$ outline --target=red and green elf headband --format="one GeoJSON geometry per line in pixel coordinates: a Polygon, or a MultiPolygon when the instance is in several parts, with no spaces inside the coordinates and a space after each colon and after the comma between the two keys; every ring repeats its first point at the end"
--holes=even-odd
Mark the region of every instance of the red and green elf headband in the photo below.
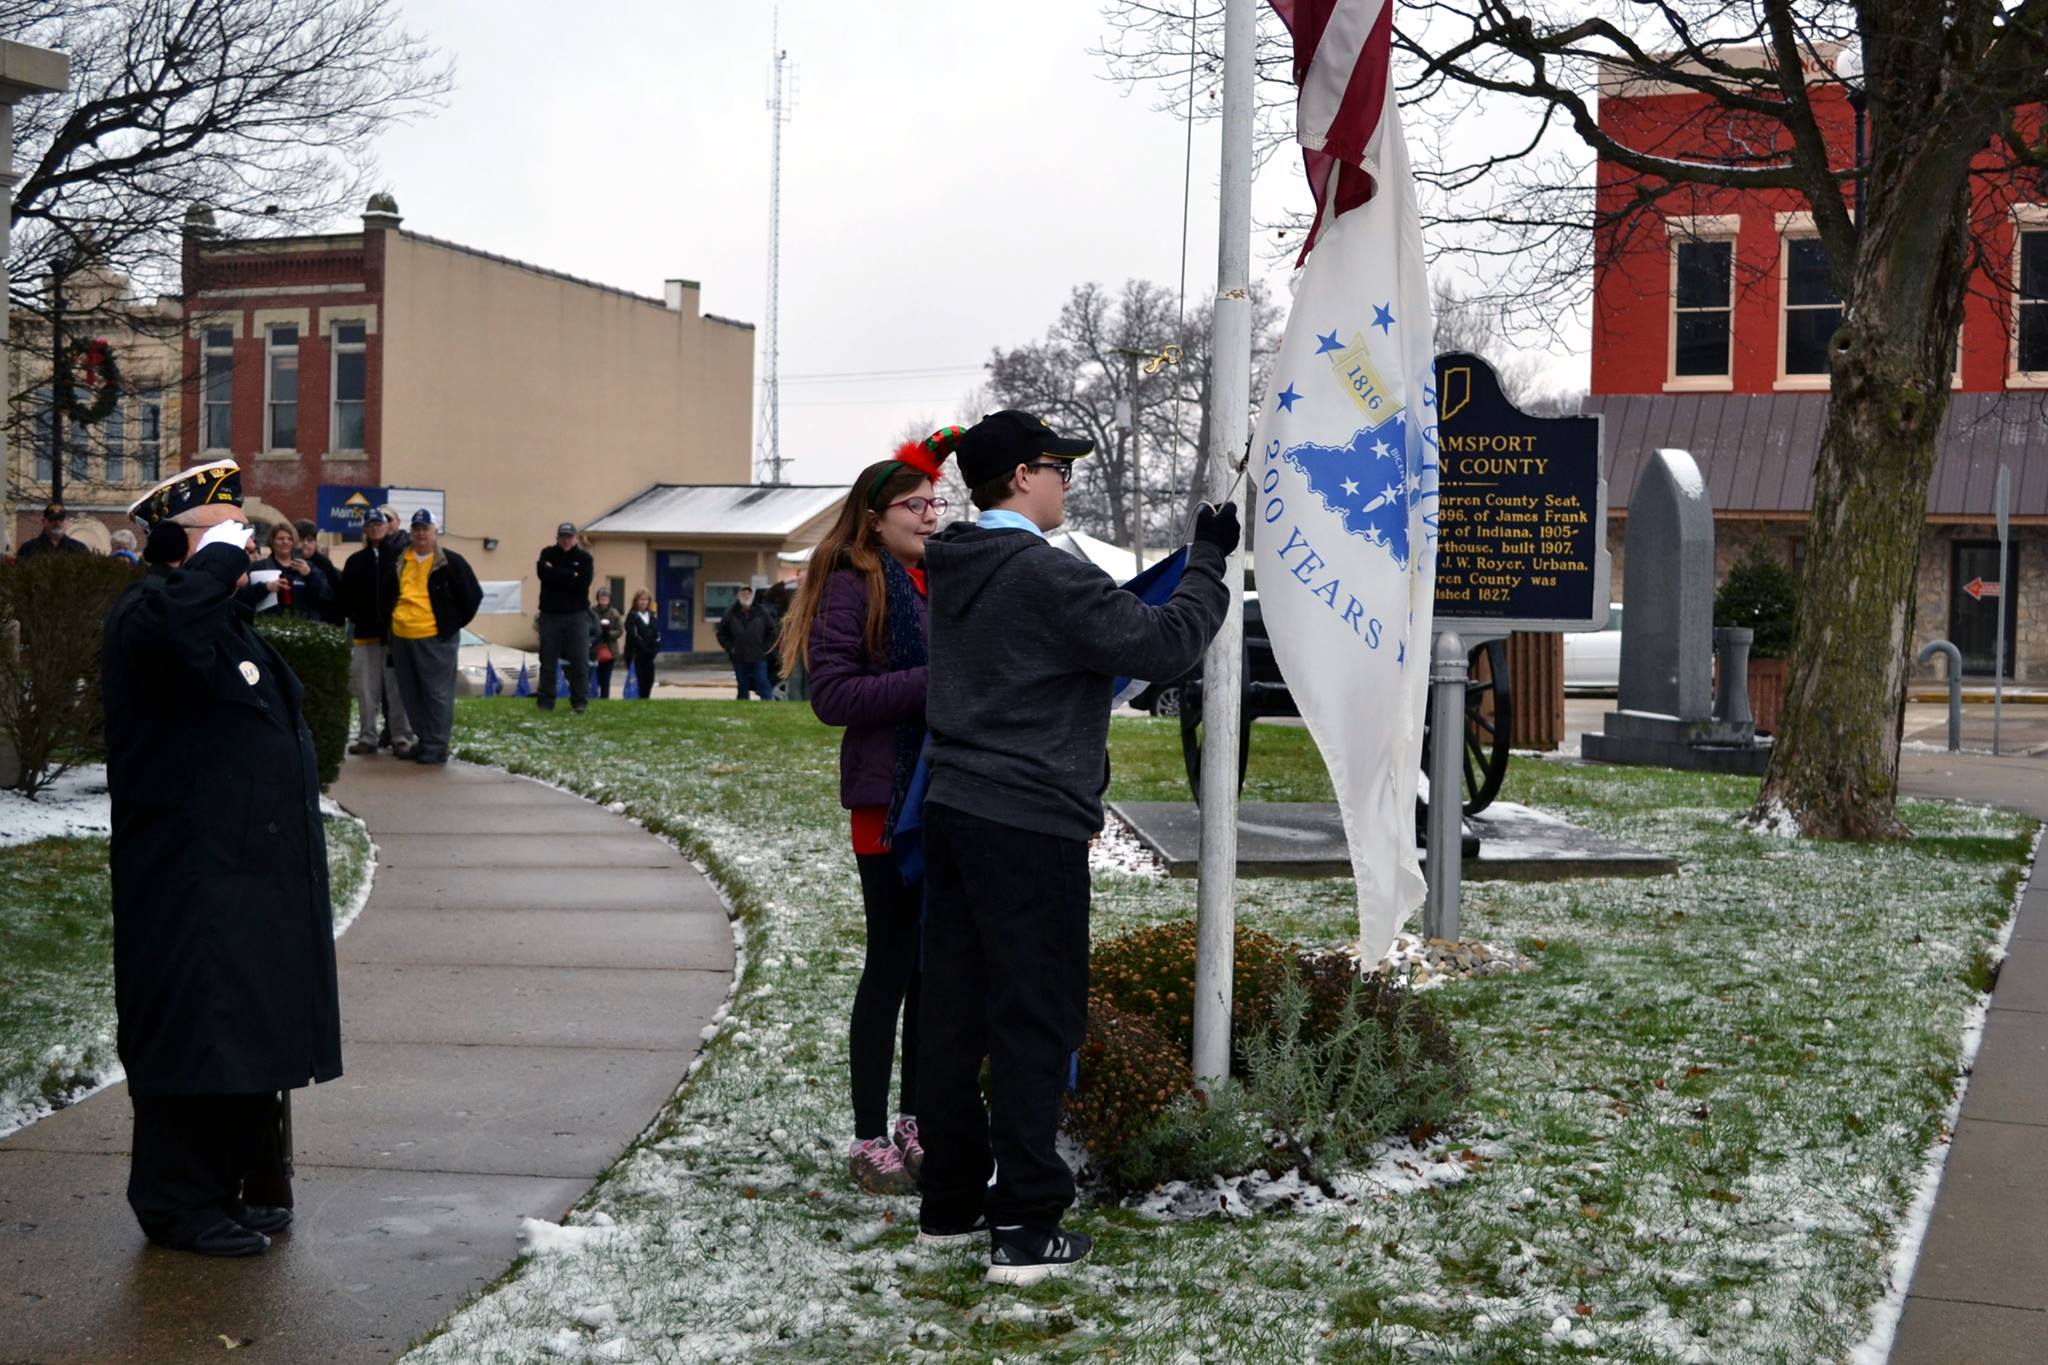
{"type": "Polygon", "coordinates": [[[873,509],[885,484],[901,469],[908,468],[935,482],[939,481],[944,462],[965,433],[962,427],[953,425],[939,429],[920,441],[908,441],[898,448],[892,461],[876,475],[866,495],[867,504],[873,509]]]}

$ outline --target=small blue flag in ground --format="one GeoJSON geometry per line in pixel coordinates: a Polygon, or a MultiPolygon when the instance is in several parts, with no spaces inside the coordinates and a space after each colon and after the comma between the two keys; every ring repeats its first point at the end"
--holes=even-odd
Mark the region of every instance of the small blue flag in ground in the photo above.
{"type": "Polygon", "coordinates": [[[569,685],[566,675],[566,668],[564,662],[558,661],[554,690],[556,697],[569,694],[569,685]]]}
{"type": "Polygon", "coordinates": [[[626,671],[622,694],[622,699],[639,699],[639,695],[637,683],[637,670],[629,667],[626,671]]]}
{"type": "Polygon", "coordinates": [[[491,664],[487,653],[485,664],[482,693],[486,697],[491,697],[499,695],[503,689],[498,676],[491,664]]]}
{"type": "Polygon", "coordinates": [[[522,659],[515,686],[515,696],[521,698],[531,697],[533,693],[527,663],[522,659]]]}

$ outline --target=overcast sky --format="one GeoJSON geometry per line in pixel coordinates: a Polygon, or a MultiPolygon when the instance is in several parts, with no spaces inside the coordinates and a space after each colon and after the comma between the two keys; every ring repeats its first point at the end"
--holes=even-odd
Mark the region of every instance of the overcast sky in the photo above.
{"type": "MultiPolygon", "coordinates": [[[[1104,35],[1099,0],[1044,0],[1002,5],[912,0],[853,6],[834,0],[784,0],[780,37],[794,64],[794,111],[784,131],[781,270],[782,444],[790,482],[838,482],[885,452],[909,420],[974,418],[959,407],[991,349],[1041,336],[1073,284],[1141,276],[1172,286],[1179,277],[1185,123],[1111,82],[1090,50],[1104,35]]],[[[409,228],[657,297],[667,276],[701,280],[704,310],[762,325],[766,295],[772,4],[604,0],[571,7],[534,0],[406,0],[406,21],[457,61],[457,87],[443,112],[385,138],[378,156],[409,228]]],[[[1214,288],[1218,138],[1213,124],[1196,126],[1187,290],[1192,301],[1214,288]]],[[[1259,184],[1259,213],[1273,214],[1304,193],[1292,158],[1280,158],[1259,184]]],[[[1255,257],[1255,269],[1283,288],[1286,269],[1255,257]]]]}

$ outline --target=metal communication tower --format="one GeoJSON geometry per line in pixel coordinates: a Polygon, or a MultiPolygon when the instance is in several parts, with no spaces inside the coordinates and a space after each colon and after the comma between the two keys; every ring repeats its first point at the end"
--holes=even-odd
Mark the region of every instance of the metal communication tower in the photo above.
{"type": "Polygon", "coordinates": [[[771,172],[767,287],[762,357],[763,368],[755,479],[768,484],[783,483],[784,461],[779,448],[779,321],[780,149],[782,128],[788,117],[784,81],[787,53],[779,47],[779,13],[773,41],[773,92],[769,107],[771,114],[771,172]]]}

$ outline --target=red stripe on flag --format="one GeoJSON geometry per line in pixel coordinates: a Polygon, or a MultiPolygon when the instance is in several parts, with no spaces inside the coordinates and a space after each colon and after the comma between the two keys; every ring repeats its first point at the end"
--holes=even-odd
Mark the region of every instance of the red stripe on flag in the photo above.
{"type": "Polygon", "coordinates": [[[1305,76],[1329,19],[1341,0],[1270,0],[1271,6],[1291,35],[1294,45],[1293,76],[1298,87],[1305,76]]]}
{"type": "MultiPolygon", "coordinates": [[[[1379,8],[1345,83],[1344,94],[1321,149],[1304,149],[1305,169],[1317,210],[1297,264],[1305,260],[1316,241],[1326,216],[1339,216],[1368,202],[1376,190],[1371,176],[1361,170],[1384,109],[1390,77],[1393,0],[1380,0],[1379,8]],[[1341,163],[1350,173],[1337,177],[1336,203],[1330,204],[1329,185],[1334,168],[1341,163]]],[[[1339,8],[1373,4],[1376,0],[1268,0],[1290,33],[1295,45],[1293,68],[1298,88],[1304,83],[1332,17],[1339,8]]]]}

